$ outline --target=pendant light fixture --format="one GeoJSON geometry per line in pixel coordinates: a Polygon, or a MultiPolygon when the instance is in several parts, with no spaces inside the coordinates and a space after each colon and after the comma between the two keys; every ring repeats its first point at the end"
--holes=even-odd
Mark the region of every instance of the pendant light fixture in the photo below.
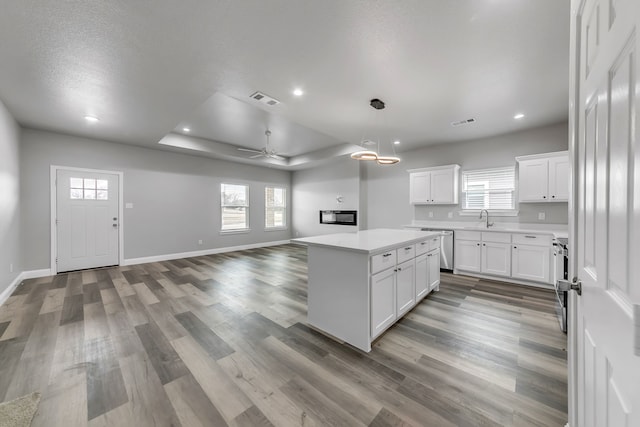
{"type": "MultiPolygon", "coordinates": [[[[391,165],[400,162],[400,158],[395,155],[395,148],[392,142],[391,146],[393,150],[394,156],[380,156],[380,143],[378,140],[377,145],[377,151],[365,150],[358,151],[351,154],[351,159],[374,161],[381,165],[391,165]]],[[[381,110],[385,108],[385,103],[379,99],[375,98],[370,101],[370,106],[377,110],[381,110]]],[[[374,142],[362,139],[361,144],[363,148],[366,143],[371,144],[374,142]]]]}

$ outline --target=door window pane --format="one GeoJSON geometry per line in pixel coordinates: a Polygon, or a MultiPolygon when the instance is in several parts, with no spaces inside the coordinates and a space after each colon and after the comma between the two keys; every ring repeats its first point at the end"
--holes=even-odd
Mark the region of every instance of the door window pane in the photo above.
{"type": "Polygon", "coordinates": [[[286,228],[286,189],[279,187],[269,187],[265,187],[265,229],[274,228],[286,228]]]}
{"type": "Polygon", "coordinates": [[[108,200],[108,180],[94,179],[71,177],[70,180],[70,199],[83,200],[108,200]]]}

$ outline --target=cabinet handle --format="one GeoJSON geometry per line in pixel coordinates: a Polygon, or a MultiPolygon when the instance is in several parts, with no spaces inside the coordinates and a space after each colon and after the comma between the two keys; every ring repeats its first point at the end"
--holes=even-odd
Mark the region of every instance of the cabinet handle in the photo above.
{"type": "Polygon", "coordinates": [[[397,271],[402,271],[402,268],[397,268],[396,272],[397,271]]]}
{"type": "Polygon", "coordinates": [[[553,198],[555,198],[555,195],[550,196],[553,198]]]}
{"type": "Polygon", "coordinates": [[[391,253],[390,253],[383,254],[383,258],[384,256],[385,258],[390,256],[393,254],[391,253]]]}
{"type": "Polygon", "coordinates": [[[427,244],[426,242],[421,242],[422,247],[423,246],[427,244]]]}
{"type": "Polygon", "coordinates": [[[487,245],[483,243],[483,246],[485,246],[487,245]]]}
{"type": "Polygon", "coordinates": [[[513,246],[514,249],[517,249],[517,246],[513,246]]]}
{"type": "Polygon", "coordinates": [[[405,247],[404,249],[407,251],[413,249],[412,247],[405,247]]]}
{"type": "Polygon", "coordinates": [[[524,237],[526,238],[533,239],[538,238],[535,236],[525,235],[524,237]]]}
{"type": "Polygon", "coordinates": [[[480,246],[480,243],[477,243],[477,246],[480,246]]]}
{"type": "Polygon", "coordinates": [[[543,199],[546,199],[546,196],[543,196],[543,199]]]}

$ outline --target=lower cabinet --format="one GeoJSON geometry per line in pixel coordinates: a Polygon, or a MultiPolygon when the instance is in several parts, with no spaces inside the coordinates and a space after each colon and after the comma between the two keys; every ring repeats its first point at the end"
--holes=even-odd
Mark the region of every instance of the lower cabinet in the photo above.
{"type": "Polygon", "coordinates": [[[429,275],[430,264],[429,262],[430,258],[427,253],[419,256],[415,258],[415,298],[417,302],[427,295],[430,290],[429,275]]]}
{"type": "Polygon", "coordinates": [[[397,317],[402,316],[414,306],[416,301],[415,296],[415,260],[411,259],[398,265],[396,269],[396,313],[397,317]]]}
{"type": "Polygon", "coordinates": [[[550,281],[550,268],[551,248],[543,246],[539,246],[516,244],[511,248],[512,266],[511,276],[518,279],[549,283],[550,281]]]}
{"type": "Polygon", "coordinates": [[[371,276],[371,336],[375,337],[383,331],[396,320],[396,288],[395,284],[396,276],[395,268],[391,268],[371,276]]]}
{"type": "Polygon", "coordinates": [[[429,292],[432,291],[439,286],[440,282],[440,248],[428,254],[428,260],[429,282],[429,292]]]}
{"type": "Polygon", "coordinates": [[[482,242],[481,261],[481,272],[483,273],[502,276],[511,276],[511,243],[482,242]]]}
{"type": "Polygon", "coordinates": [[[481,246],[480,241],[468,240],[455,240],[455,268],[457,269],[474,272],[480,272],[481,264],[481,246]]]}

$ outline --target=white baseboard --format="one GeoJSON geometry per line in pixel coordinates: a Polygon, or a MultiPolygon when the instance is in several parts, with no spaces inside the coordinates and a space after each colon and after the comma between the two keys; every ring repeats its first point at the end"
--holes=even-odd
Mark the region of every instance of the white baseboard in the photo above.
{"type": "Polygon", "coordinates": [[[276,241],[253,244],[219,248],[214,248],[205,250],[168,254],[146,257],[124,259],[122,266],[132,265],[171,260],[209,255],[230,252],[266,247],[287,244],[291,242],[288,240],[282,240],[280,241],[276,241]]]}
{"type": "Polygon", "coordinates": [[[51,269],[38,269],[40,270],[36,270],[24,271],[22,274],[22,280],[51,276],[52,274],[51,269]]]}
{"type": "Polygon", "coordinates": [[[6,289],[1,293],[0,294],[0,305],[3,305],[6,301],[11,295],[22,281],[24,277],[24,272],[19,273],[16,277],[6,289]]]}
{"type": "Polygon", "coordinates": [[[15,279],[11,283],[0,295],[0,306],[4,304],[6,301],[20,284],[23,281],[28,279],[44,277],[51,275],[51,269],[42,269],[38,270],[24,271],[17,275],[15,279]]]}
{"type": "Polygon", "coordinates": [[[464,275],[466,276],[484,279],[509,283],[513,283],[527,286],[545,289],[553,290],[555,289],[554,285],[550,284],[534,282],[520,280],[509,277],[488,275],[454,269],[453,272],[454,275],[464,275]]]}

